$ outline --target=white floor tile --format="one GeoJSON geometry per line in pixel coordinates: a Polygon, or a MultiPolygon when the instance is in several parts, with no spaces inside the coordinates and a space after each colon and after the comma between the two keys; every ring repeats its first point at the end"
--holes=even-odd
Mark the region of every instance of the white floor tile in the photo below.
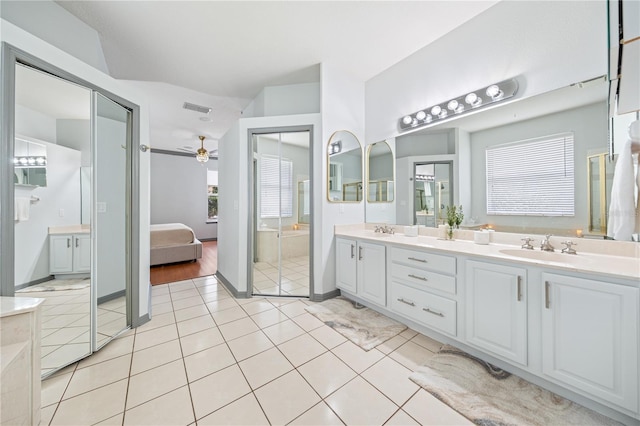
{"type": "Polygon", "coordinates": [[[151,426],[174,425],[186,425],[194,422],[195,418],[192,410],[189,390],[187,386],[182,387],[160,396],[126,411],[124,417],[124,425],[147,425],[151,426]]]}
{"type": "Polygon", "coordinates": [[[334,393],[329,396],[326,400],[327,404],[331,407],[344,422],[349,425],[382,425],[397,411],[398,407],[381,393],[360,377],[357,377],[334,393]]]}
{"type": "Polygon", "coordinates": [[[264,414],[254,395],[251,393],[237,400],[226,406],[203,418],[198,420],[198,426],[229,425],[245,426],[250,425],[258,426],[263,425],[270,425],[264,414]]]}
{"type": "Polygon", "coordinates": [[[287,374],[271,382],[254,392],[267,417],[272,424],[285,424],[296,418],[319,402],[320,398],[300,375],[297,371],[292,371],[287,374]]]}

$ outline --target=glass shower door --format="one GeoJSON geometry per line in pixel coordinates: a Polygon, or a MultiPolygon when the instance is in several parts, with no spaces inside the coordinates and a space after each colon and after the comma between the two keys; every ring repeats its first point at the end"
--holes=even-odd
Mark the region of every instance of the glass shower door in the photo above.
{"type": "Polygon", "coordinates": [[[254,134],[252,140],[254,163],[253,183],[254,187],[253,214],[253,257],[252,280],[253,294],[275,296],[309,296],[309,261],[311,210],[309,160],[309,132],[285,132],[254,134]]]}

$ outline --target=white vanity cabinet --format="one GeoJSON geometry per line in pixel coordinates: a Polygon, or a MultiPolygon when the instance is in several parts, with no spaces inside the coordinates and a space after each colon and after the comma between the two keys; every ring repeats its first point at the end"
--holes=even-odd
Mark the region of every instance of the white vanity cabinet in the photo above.
{"type": "Polygon", "coordinates": [[[390,308],[397,313],[426,326],[453,336],[457,336],[457,303],[455,299],[456,291],[456,258],[417,250],[410,250],[391,246],[390,294],[390,308]]]}
{"type": "Polygon", "coordinates": [[[69,234],[49,235],[50,273],[54,275],[59,274],[86,273],[90,272],[91,264],[91,246],[90,235],[88,234],[69,234]]]}
{"type": "Polygon", "coordinates": [[[371,243],[349,239],[336,238],[336,285],[340,289],[382,306],[386,306],[386,249],[384,245],[371,243]]]}
{"type": "Polygon", "coordinates": [[[525,366],[527,365],[527,307],[526,286],[527,270],[523,268],[470,260],[466,260],[465,295],[465,307],[466,311],[465,324],[466,343],[525,366]]]}
{"type": "Polygon", "coordinates": [[[542,341],[542,373],[549,379],[569,386],[584,394],[591,395],[637,413],[639,401],[638,354],[639,337],[638,288],[581,278],[543,272],[542,341]]]}

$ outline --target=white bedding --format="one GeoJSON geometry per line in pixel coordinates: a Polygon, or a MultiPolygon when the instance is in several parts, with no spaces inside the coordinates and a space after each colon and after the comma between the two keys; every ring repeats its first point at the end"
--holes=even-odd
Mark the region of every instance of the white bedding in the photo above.
{"type": "Polygon", "coordinates": [[[195,239],[195,234],[191,228],[181,223],[170,223],[168,224],[156,224],[150,226],[150,242],[151,248],[173,246],[193,243],[195,239]]]}

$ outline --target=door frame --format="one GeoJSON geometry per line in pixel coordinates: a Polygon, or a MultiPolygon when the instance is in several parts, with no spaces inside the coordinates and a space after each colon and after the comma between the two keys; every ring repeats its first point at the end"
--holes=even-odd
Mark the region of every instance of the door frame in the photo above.
{"type": "MultiPolygon", "coordinates": [[[[313,261],[314,251],[314,232],[315,226],[314,203],[314,190],[313,173],[314,169],[313,158],[313,137],[314,125],[283,126],[260,128],[248,128],[247,133],[248,159],[248,181],[249,187],[247,192],[248,196],[247,239],[247,297],[253,297],[253,268],[255,237],[256,210],[254,193],[257,189],[255,184],[255,180],[253,142],[253,135],[257,136],[266,134],[281,133],[308,132],[309,136],[309,156],[308,160],[310,185],[310,206],[311,218],[309,226],[309,293],[306,297],[312,299],[314,292],[313,261]]],[[[304,297],[302,296],[273,296],[276,297],[304,297]]]]}

